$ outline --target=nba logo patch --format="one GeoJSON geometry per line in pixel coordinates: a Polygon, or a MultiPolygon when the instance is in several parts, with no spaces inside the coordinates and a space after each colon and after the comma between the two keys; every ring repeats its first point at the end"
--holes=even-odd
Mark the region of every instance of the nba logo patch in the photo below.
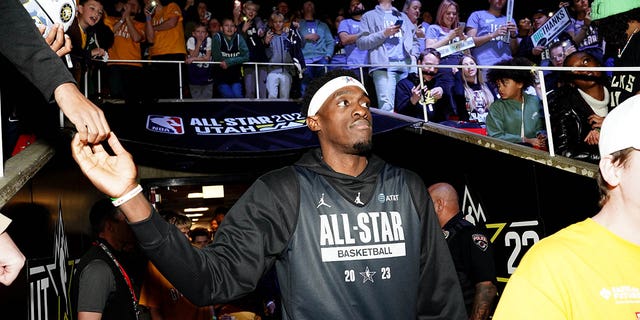
{"type": "Polygon", "coordinates": [[[148,115],[146,127],[149,131],[174,135],[180,135],[184,134],[184,129],[183,122],[181,117],[173,116],[148,115]]]}

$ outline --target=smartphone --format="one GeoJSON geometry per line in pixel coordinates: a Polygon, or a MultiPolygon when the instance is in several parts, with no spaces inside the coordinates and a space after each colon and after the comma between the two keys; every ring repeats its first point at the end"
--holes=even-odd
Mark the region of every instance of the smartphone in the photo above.
{"type": "Polygon", "coordinates": [[[398,19],[397,21],[396,19],[395,25],[398,26],[402,26],[403,22],[403,21],[402,19],[398,19]]]}
{"type": "Polygon", "coordinates": [[[462,28],[462,30],[463,32],[466,26],[466,23],[464,22],[460,22],[457,24],[459,25],[457,26],[462,28]]]}
{"type": "Polygon", "coordinates": [[[148,11],[150,12],[148,13],[153,13],[156,8],[158,4],[156,1],[151,1],[149,7],[148,11]]]}

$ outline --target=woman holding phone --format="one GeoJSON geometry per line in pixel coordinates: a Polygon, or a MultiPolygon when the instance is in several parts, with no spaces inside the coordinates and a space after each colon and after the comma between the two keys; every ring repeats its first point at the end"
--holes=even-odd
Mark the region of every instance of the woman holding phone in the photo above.
{"type": "MultiPolygon", "coordinates": [[[[436,16],[435,23],[430,25],[426,32],[426,47],[437,49],[466,39],[464,32],[464,23],[461,23],[459,17],[459,6],[454,0],[443,0],[439,6],[436,16]]],[[[450,97],[451,115],[451,120],[456,120],[460,117],[457,113],[458,107],[456,102],[453,96],[459,96],[461,92],[454,93],[455,81],[454,75],[457,71],[457,68],[446,68],[440,67],[438,71],[442,86],[446,96],[450,97]]],[[[463,56],[464,51],[458,51],[447,55],[443,54],[440,65],[458,65],[463,56]]]]}

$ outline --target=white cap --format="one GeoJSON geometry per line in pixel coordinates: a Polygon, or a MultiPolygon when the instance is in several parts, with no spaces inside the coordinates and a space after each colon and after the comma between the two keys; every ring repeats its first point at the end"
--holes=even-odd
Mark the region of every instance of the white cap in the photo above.
{"type": "Polygon", "coordinates": [[[600,154],[601,158],[614,152],[622,150],[631,147],[640,149],[640,125],[638,121],[640,118],[640,95],[636,95],[627,99],[610,111],[603,122],[600,134],[599,143],[600,154]]]}
{"type": "Polygon", "coordinates": [[[307,116],[310,117],[315,115],[325,102],[329,96],[339,89],[346,86],[356,86],[360,88],[367,94],[367,91],[362,83],[352,77],[348,76],[340,76],[333,79],[324,84],[314,95],[311,100],[308,107],[307,116]]]}

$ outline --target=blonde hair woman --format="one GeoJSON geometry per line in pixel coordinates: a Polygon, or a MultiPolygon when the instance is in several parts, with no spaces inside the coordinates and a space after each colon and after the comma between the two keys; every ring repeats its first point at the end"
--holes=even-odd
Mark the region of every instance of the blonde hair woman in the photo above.
{"type": "MultiPolygon", "coordinates": [[[[469,114],[469,121],[476,121],[480,123],[484,123],[489,110],[489,107],[494,100],[494,95],[493,93],[485,81],[482,74],[478,68],[470,67],[461,67],[461,77],[466,103],[466,109],[469,114]]],[[[476,66],[478,61],[472,56],[465,53],[458,64],[465,66],[476,66]]]]}

